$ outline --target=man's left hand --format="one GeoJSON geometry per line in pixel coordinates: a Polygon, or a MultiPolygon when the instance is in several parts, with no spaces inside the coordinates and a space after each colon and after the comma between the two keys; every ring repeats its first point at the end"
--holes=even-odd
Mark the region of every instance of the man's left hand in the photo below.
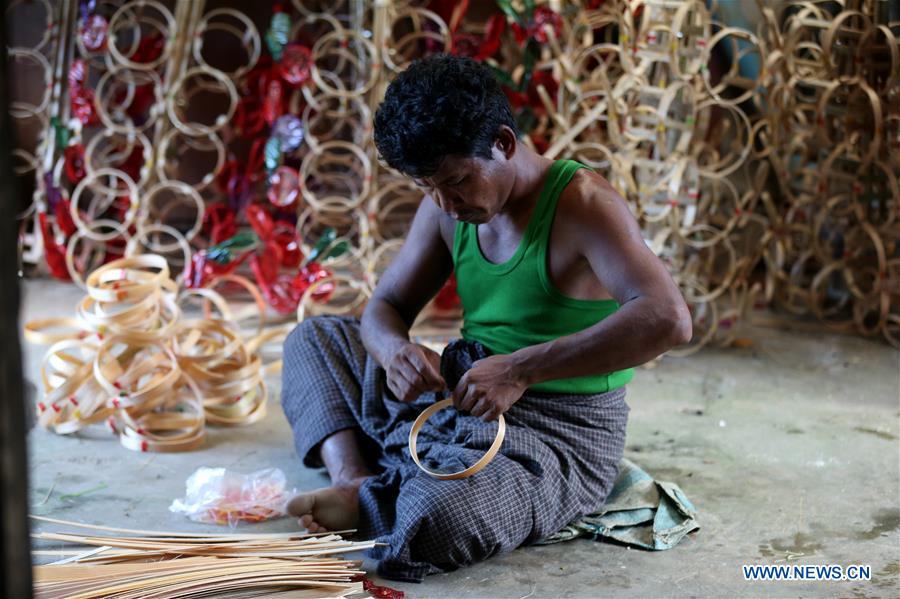
{"type": "Polygon", "coordinates": [[[458,410],[470,412],[474,416],[489,422],[495,420],[521,398],[527,387],[513,358],[509,355],[496,355],[474,362],[472,366],[462,377],[452,394],[454,404],[458,410]]]}

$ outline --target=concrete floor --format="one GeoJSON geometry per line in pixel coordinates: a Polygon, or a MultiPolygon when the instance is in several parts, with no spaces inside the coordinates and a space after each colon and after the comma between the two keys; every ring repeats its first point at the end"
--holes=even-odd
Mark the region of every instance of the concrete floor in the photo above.
{"type": "MultiPolygon", "coordinates": [[[[750,330],[751,347],[704,350],[691,358],[667,358],[653,369],[639,369],[627,396],[632,409],[625,454],[658,479],[677,482],[698,508],[701,528],[668,552],[648,552],[583,539],[555,546],[524,548],[464,570],[429,578],[422,585],[386,583],[407,592],[407,597],[756,597],[900,597],[900,352],[878,341],[782,327],[750,330]],[[873,579],[868,582],[750,582],[743,580],[740,565],[745,564],[870,564],[873,579]]],[[[264,421],[245,429],[212,429],[204,448],[191,453],[150,455],[130,452],[100,430],[89,438],[60,437],[37,429],[30,433],[32,512],[85,522],[137,528],[207,530],[167,510],[173,498],[183,495],[185,478],[199,466],[223,466],[246,472],[272,466],[281,468],[296,489],[311,489],[328,483],[323,473],[302,468],[294,456],[290,432],[276,401],[264,421]],[[108,486],[72,499],[61,496],[95,488],[102,482],[108,486]]],[[[24,285],[23,320],[70,313],[82,293],[75,288],[47,281],[30,281],[24,285]]],[[[43,348],[26,346],[26,377],[35,382],[43,348]]],[[[292,530],[295,522],[288,519],[256,525],[255,530],[292,530]]]]}

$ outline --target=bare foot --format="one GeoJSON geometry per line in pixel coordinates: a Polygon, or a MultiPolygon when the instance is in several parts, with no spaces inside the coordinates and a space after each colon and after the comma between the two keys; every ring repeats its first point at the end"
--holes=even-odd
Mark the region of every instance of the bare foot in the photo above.
{"type": "Polygon", "coordinates": [[[299,518],[300,525],[312,533],[334,530],[342,530],[355,528],[358,522],[359,515],[358,500],[358,488],[367,477],[360,477],[354,479],[338,482],[328,487],[296,495],[288,503],[288,513],[299,518]]]}

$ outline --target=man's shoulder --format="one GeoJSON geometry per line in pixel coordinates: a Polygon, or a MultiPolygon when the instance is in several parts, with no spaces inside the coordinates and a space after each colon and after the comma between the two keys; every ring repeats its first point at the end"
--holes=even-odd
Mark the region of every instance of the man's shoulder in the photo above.
{"type": "Polygon", "coordinates": [[[622,209],[627,207],[625,201],[610,183],[600,174],[587,168],[577,169],[569,183],[561,193],[557,207],[556,221],[563,225],[567,224],[578,225],[578,229],[588,224],[591,228],[599,227],[623,216],[622,209]]]}
{"type": "Polygon", "coordinates": [[[434,227],[434,231],[438,233],[448,247],[452,249],[453,240],[455,232],[456,221],[440,209],[440,208],[428,194],[425,194],[422,199],[417,211],[430,225],[434,227]]]}

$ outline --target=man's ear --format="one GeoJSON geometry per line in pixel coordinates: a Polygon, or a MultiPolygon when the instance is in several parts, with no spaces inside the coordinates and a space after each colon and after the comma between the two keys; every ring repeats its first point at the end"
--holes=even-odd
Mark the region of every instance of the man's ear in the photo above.
{"type": "Polygon", "coordinates": [[[499,152],[505,156],[507,160],[511,159],[514,155],[517,149],[517,145],[518,141],[515,133],[508,125],[501,125],[494,146],[499,152]]]}

